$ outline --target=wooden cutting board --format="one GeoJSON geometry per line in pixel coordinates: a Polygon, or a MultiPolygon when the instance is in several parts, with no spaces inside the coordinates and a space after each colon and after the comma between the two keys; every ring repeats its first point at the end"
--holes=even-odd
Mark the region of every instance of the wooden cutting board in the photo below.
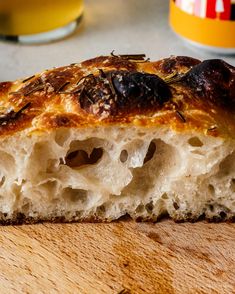
{"type": "Polygon", "coordinates": [[[235,293],[235,224],[225,223],[214,224],[201,222],[192,224],[188,223],[176,224],[168,219],[155,224],[145,223],[137,223],[130,221],[125,221],[108,224],[45,224],[8,227],[0,227],[0,293],[123,293],[170,293],[206,293],[235,293]]]}

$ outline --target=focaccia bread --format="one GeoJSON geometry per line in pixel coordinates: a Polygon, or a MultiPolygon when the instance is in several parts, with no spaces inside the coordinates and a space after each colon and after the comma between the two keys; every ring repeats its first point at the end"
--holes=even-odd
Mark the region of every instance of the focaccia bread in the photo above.
{"type": "Polygon", "coordinates": [[[101,56],[81,63],[45,71],[27,79],[0,83],[0,224],[11,224],[44,221],[110,221],[129,214],[133,219],[155,221],[165,214],[176,220],[197,220],[200,216],[210,220],[227,220],[235,217],[235,68],[221,60],[208,60],[201,62],[193,58],[180,56],[167,58],[156,62],[145,60],[143,55],[124,55],[101,56]]]}

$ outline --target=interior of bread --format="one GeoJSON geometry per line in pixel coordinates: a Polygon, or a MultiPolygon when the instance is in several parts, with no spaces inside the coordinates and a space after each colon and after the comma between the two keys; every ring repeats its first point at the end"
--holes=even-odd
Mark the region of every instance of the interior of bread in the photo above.
{"type": "Polygon", "coordinates": [[[161,216],[167,214],[176,220],[195,220],[202,215],[209,219],[230,218],[235,215],[235,154],[234,141],[226,139],[212,137],[193,132],[183,133],[174,131],[166,127],[150,128],[109,126],[89,129],[69,129],[63,128],[51,131],[28,135],[24,132],[0,140],[0,221],[5,222],[17,222],[21,219],[32,221],[49,220],[77,221],[84,220],[94,220],[109,221],[117,219],[127,214],[136,219],[156,221],[161,216]]]}

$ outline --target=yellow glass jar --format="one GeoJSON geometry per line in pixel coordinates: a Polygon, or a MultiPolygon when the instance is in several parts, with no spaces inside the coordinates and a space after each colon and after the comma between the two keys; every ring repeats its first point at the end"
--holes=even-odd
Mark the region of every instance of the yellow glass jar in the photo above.
{"type": "Polygon", "coordinates": [[[80,20],[83,13],[83,0],[4,0],[0,2],[0,35],[4,38],[12,40],[21,40],[37,42],[49,41],[63,37],[71,33],[76,27],[79,20],[80,20]]]}
{"type": "Polygon", "coordinates": [[[192,44],[216,53],[233,54],[235,53],[235,1],[233,0],[170,0],[170,25],[177,34],[192,44]]]}

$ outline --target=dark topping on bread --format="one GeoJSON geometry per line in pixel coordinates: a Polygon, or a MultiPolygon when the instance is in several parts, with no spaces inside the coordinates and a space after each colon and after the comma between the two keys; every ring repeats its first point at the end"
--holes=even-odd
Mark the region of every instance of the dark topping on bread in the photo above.
{"type": "Polygon", "coordinates": [[[45,85],[40,77],[38,78],[37,78],[32,81],[31,81],[24,86],[19,92],[23,94],[25,96],[27,96],[37,91],[41,90],[45,88],[45,85]]]}
{"type": "Polygon", "coordinates": [[[124,54],[118,55],[114,54],[114,49],[111,53],[111,56],[124,59],[138,62],[147,62],[151,59],[148,58],[147,59],[145,54],[124,54]]]}
{"type": "Polygon", "coordinates": [[[43,78],[44,83],[47,87],[47,89],[50,93],[50,89],[56,93],[63,90],[70,82],[73,76],[73,72],[71,71],[66,70],[60,71],[62,70],[57,70],[55,71],[50,73],[43,78]]]}
{"type": "Polygon", "coordinates": [[[6,125],[6,124],[19,118],[22,113],[29,107],[31,103],[28,103],[26,104],[19,110],[15,112],[14,110],[11,110],[3,114],[0,114],[0,124],[1,126],[6,125]]]}
{"type": "Polygon", "coordinates": [[[126,101],[128,100],[132,101],[137,100],[136,102],[140,103],[143,107],[151,105],[153,106],[157,104],[159,106],[163,104],[164,102],[168,101],[171,96],[170,90],[166,83],[159,77],[155,75],[151,74],[137,72],[131,73],[120,72],[115,74],[113,78],[113,85],[120,97],[119,102],[120,106],[125,105],[126,101]]]}
{"type": "Polygon", "coordinates": [[[183,69],[181,68],[187,68],[189,69],[196,65],[200,63],[200,61],[196,59],[190,57],[182,56],[173,56],[169,58],[167,58],[162,60],[161,65],[160,67],[163,72],[163,73],[170,74],[174,73],[175,71],[179,71],[183,69]]]}
{"type": "Polygon", "coordinates": [[[91,75],[86,78],[81,85],[81,90],[79,98],[81,108],[93,114],[106,117],[110,115],[114,116],[123,113],[138,113],[145,112],[149,110],[154,110],[162,107],[164,103],[168,101],[171,97],[171,93],[167,84],[160,78],[156,75],[138,72],[120,71],[111,71],[106,73],[102,70],[100,70],[100,75],[97,76],[91,75]]]}
{"type": "Polygon", "coordinates": [[[45,90],[48,94],[51,93],[57,93],[65,89],[67,85],[69,85],[71,80],[73,77],[73,71],[66,70],[63,68],[58,68],[60,69],[55,69],[51,71],[47,72],[39,77],[35,78],[35,76],[33,76],[24,80],[25,85],[21,88],[19,92],[24,96],[28,96],[36,92],[41,90],[45,90]]]}
{"type": "Polygon", "coordinates": [[[185,84],[192,89],[193,93],[202,98],[216,105],[221,106],[225,106],[234,107],[235,97],[235,81],[234,77],[235,72],[235,68],[234,68],[223,61],[218,59],[214,59],[212,60],[206,60],[199,64],[195,66],[188,72],[184,76],[181,81],[185,84]]]}
{"type": "Polygon", "coordinates": [[[179,119],[184,123],[186,122],[186,120],[184,116],[181,112],[177,110],[176,113],[179,119]]]}
{"type": "Polygon", "coordinates": [[[26,78],[21,82],[24,83],[34,78],[36,76],[34,75],[31,76],[26,78]]]}

